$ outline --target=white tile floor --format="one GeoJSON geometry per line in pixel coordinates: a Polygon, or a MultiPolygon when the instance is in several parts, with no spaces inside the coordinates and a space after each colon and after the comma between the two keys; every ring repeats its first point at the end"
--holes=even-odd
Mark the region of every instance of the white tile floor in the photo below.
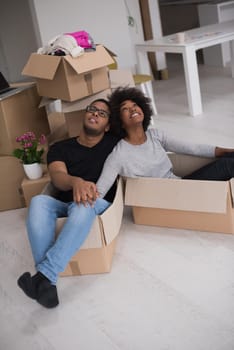
{"type": "MultiPolygon", "coordinates": [[[[125,350],[234,350],[234,235],[200,232],[133,225],[130,209],[126,209],[111,273],[107,274],[67,278],[60,278],[58,285],[60,304],[58,308],[49,311],[27,298],[16,285],[16,278],[27,269],[33,272],[33,263],[26,235],[24,224],[26,209],[13,210],[0,213],[1,226],[0,235],[0,350],[19,350],[23,349],[48,350],[78,349],[125,350]]],[[[202,95],[204,108],[203,115],[195,118],[188,116],[183,73],[180,59],[175,56],[177,64],[168,61],[170,80],[155,83],[157,107],[160,114],[155,119],[155,125],[169,130],[183,138],[213,143],[219,145],[234,147],[234,82],[229,75],[229,70],[200,66],[202,95]]]]}

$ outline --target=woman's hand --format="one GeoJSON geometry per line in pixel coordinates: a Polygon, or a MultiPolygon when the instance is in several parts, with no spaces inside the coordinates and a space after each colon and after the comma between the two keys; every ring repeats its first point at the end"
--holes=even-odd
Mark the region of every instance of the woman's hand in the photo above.
{"type": "Polygon", "coordinates": [[[228,153],[233,153],[233,157],[234,155],[234,149],[230,148],[226,148],[216,147],[215,150],[215,157],[219,157],[223,156],[228,153]]]}
{"type": "Polygon", "coordinates": [[[72,177],[73,198],[74,202],[81,203],[85,205],[89,204],[92,206],[95,201],[98,197],[97,189],[95,183],[88,181],[83,180],[82,178],[76,177],[72,177]]]}

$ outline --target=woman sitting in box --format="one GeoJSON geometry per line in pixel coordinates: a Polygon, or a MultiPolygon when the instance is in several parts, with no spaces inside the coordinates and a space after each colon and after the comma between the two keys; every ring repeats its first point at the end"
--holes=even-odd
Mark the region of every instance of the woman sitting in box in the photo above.
{"type": "Polygon", "coordinates": [[[155,128],[148,128],[152,114],[150,100],[138,88],[123,88],[119,87],[109,96],[109,101],[111,108],[110,129],[120,140],[106,160],[102,173],[97,183],[97,188],[100,196],[103,197],[115,180],[118,175],[128,177],[180,178],[173,173],[172,164],[167,154],[168,151],[178,153],[203,157],[214,158],[214,161],[194,172],[184,177],[186,179],[209,180],[228,180],[234,176],[234,149],[229,149],[203,144],[192,144],[180,139],[176,139],[155,128]]]}

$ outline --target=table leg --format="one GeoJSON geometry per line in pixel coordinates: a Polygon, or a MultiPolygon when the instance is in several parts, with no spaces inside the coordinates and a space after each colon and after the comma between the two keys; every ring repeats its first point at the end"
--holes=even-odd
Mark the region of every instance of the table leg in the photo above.
{"type": "MultiPolygon", "coordinates": [[[[137,70],[139,74],[141,74],[152,75],[152,74],[148,58],[147,53],[147,52],[136,51],[137,55],[137,70]]],[[[157,115],[157,111],[155,99],[154,97],[153,86],[151,81],[148,82],[140,85],[145,95],[149,97],[151,99],[152,103],[153,114],[156,115],[157,115]]]]}
{"type": "Polygon", "coordinates": [[[137,73],[142,74],[150,75],[152,74],[149,61],[148,59],[147,52],[141,51],[136,50],[137,64],[137,73]]]}
{"type": "Polygon", "coordinates": [[[151,100],[151,104],[153,112],[153,115],[157,115],[157,110],[154,96],[152,83],[153,82],[149,81],[148,82],[141,84],[141,89],[145,95],[149,97],[151,100]]]}
{"type": "Polygon", "coordinates": [[[189,47],[185,47],[183,54],[183,61],[184,65],[185,77],[187,92],[188,101],[190,114],[193,116],[196,116],[202,114],[202,109],[201,96],[199,78],[197,62],[196,56],[196,52],[193,48],[188,46],[189,47]]]}
{"type": "Polygon", "coordinates": [[[232,78],[234,78],[234,40],[230,41],[230,47],[231,63],[231,70],[232,78]]]}

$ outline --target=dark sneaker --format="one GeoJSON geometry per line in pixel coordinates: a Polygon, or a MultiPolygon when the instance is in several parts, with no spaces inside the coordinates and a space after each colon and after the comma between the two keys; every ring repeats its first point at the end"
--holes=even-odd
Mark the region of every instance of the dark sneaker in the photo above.
{"type": "Polygon", "coordinates": [[[40,273],[37,273],[33,278],[29,272],[26,272],[22,275],[21,275],[17,281],[18,286],[22,289],[25,294],[32,299],[36,300],[38,303],[47,308],[52,308],[56,307],[59,303],[56,286],[51,284],[51,283],[45,276],[40,273]]]}
{"type": "Polygon", "coordinates": [[[38,287],[36,300],[37,300],[38,303],[47,308],[52,308],[56,307],[59,303],[57,292],[57,289],[55,285],[51,285],[51,283],[47,280],[43,280],[38,287]]]}
{"type": "Polygon", "coordinates": [[[29,272],[25,272],[25,273],[21,275],[17,281],[18,286],[22,289],[27,296],[33,299],[36,299],[36,293],[35,286],[32,282],[31,274],[29,272]]]}

